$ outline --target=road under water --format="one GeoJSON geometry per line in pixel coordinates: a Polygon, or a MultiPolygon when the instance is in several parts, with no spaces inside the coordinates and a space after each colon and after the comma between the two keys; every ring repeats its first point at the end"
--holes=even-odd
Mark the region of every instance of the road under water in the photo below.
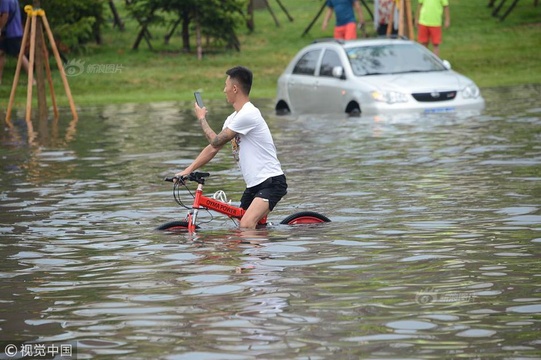
{"type": "MultiPolygon", "coordinates": [[[[58,122],[52,120],[29,129],[20,113],[0,134],[0,214],[0,340],[3,352],[6,344],[71,344],[81,359],[228,359],[485,358],[540,358],[541,340],[541,86],[484,90],[488,108],[481,114],[444,114],[367,117],[321,116],[275,117],[270,100],[254,100],[269,122],[289,184],[289,192],[268,219],[276,224],[291,213],[310,209],[327,215],[333,222],[316,226],[289,227],[280,224],[252,232],[239,232],[230,220],[203,213],[197,234],[169,234],[153,231],[160,223],[183,219],[185,212],[173,201],[171,184],[161,179],[187,166],[206,143],[189,103],[169,103],[81,108],[78,121],[71,121],[67,111],[58,122]]],[[[211,173],[205,189],[210,193],[223,189],[235,203],[245,186],[228,150],[222,152],[204,169],[211,173]]],[[[224,101],[207,102],[213,128],[217,131],[231,109],[224,101]]]]}

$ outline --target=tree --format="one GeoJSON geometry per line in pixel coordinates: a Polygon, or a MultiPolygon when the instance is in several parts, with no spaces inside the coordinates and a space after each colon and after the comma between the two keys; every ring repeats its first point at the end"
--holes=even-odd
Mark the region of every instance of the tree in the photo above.
{"type": "MultiPolygon", "coordinates": [[[[55,35],[55,39],[61,43],[64,50],[68,49],[75,49],[93,40],[101,44],[101,28],[104,23],[104,8],[105,0],[40,0],[41,8],[46,11],[47,18],[55,35]]],[[[21,5],[32,5],[32,0],[27,0],[23,3],[21,0],[21,5]]]]}
{"type": "MultiPolygon", "coordinates": [[[[141,37],[145,36],[149,26],[158,24],[165,25],[171,24],[174,30],[178,24],[182,22],[182,48],[186,51],[191,51],[190,39],[192,29],[209,40],[213,40],[216,45],[223,45],[227,48],[233,48],[239,51],[240,47],[236,32],[239,26],[247,23],[243,11],[247,4],[247,0],[133,0],[128,4],[128,9],[141,25],[141,31],[134,45],[136,49],[141,37]]],[[[203,46],[199,43],[199,47],[203,46]]]]}

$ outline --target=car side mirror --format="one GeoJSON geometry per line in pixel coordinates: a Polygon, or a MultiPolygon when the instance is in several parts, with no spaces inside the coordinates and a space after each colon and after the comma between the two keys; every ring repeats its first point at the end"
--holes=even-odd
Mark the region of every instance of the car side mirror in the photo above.
{"type": "Polygon", "coordinates": [[[447,60],[442,60],[442,62],[444,66],[447,70],[451,70],[451,65],[449,61],[447,60]]]}
{"type": "Polygon", "coordinates": [[[343,67],[339,66],[334,66],[332,69],[332,76],[336,78],[343,79],[345,79],[344,71],[343,67]]]}

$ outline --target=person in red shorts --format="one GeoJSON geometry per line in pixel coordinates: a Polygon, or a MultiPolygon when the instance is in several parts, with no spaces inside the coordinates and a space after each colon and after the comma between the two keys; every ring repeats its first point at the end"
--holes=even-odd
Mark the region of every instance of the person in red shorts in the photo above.
{"type": "Polygon", "coordinates": [[[357,38],[357,26],[360,30],[364,25],[364,18],[361,6],[358,0],[326,0],[327,10],[323,19],[322,30],[326,30],[328,23],[334,12],[336,16],[336,22],[333,35],[335,39],[351,40],[357,38]],[[357,24],[354,9],[359,17],[359,23],[357,24]]]}
{"type": "Polygon", "coordinates": [[[439,46],[442,41],[442,22],[446,29],[450,26],[450,13],[448,0],[418,0],[417,18],[418,30],[418,42],[427,47],[431,43],[435,55],[439,56],[439,46]],[[445,18],[443,23],[444,16],[445,18]]]}

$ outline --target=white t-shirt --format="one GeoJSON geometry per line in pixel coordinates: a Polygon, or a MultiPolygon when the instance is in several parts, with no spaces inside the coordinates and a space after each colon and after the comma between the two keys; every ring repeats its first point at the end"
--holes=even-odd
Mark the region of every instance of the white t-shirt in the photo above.
{"type": "Polygon", "coordinates": [[[224,123],[223,128],[228,128],[238,134],[235,137],[231,142],[233,147],[233,154],[240,167],[243,177],[248,188],[258,185],[270,177],[278,176],[283,174],[280,163],[277,157],[276,150],[270,131],[267,124],[263,118],[260,111],[250,102],[244,105],[240,111],[234,112],[228,117],[224,123]]]}

